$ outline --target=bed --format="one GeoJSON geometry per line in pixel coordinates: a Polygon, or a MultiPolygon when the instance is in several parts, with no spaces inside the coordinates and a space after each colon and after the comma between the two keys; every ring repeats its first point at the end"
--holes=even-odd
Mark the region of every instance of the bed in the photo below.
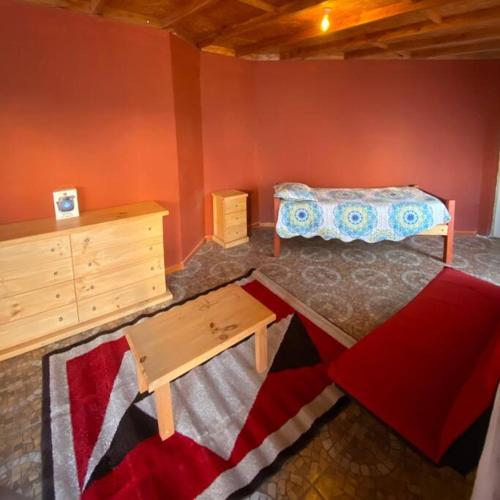
{"type": "Polygon", "coordinates": [[[275,221],[274,254],[277,258],[280,254],[281,240],[299,236],[308,238],[319,236],[326,240],[337,239],[346,242],[361,240],[371,243],[387,240],[398,241],[416,235],[444,236],[443,262],[451,264],[453,257],[453,242],[455,207],[455,200],[446,200],[420,189],[414,185],[398,187],[343,189],[312,188],[302,183],[283,183],[275,186],[274,199],[274,215],[275,221]]]}

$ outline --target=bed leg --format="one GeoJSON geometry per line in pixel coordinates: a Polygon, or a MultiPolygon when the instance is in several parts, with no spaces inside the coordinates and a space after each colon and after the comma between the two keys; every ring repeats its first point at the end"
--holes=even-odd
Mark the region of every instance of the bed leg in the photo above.
{"type": "Polygon", "coordinates": [[[455,200],[447,200],[446,205],[451,217],[450,221],[448,224],[448,230],[447,234],[444,238],[444,243],[443,260],[446,265],[451,265],[453,260],[453,254],[454,232],[455,208],[455,200]]]}
{"type": "Polygon", "coordinates": [[[280,205],[280,199],[278,198],[274,198],[274,220],[275,226],[274,231],[274,256],[279,258],[280,254],[281,241],[276,231],[276,227],[278,222],[279,209],[280,205]]]}

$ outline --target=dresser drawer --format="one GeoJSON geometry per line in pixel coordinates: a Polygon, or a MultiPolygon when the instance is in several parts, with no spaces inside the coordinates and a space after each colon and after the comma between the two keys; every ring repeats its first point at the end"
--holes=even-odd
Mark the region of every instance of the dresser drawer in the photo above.
{"type": "Polygon", "coordinates": [[[130,284],[139,282],[147,278],[156,276],[160,274],[164,276],[164,265],[163,256],[149,259],[140,262],[98,274],[91,274],[75,279],[77,299],[82,299],[95,296],[107,292],[121,288],[130,284]]]}
{"type": "Polygon", "coordinates": [[[150,258],[157,257],[163,259],[163,237],[157,237],[151,239],[132,242],[127,245],[119,245],[114,247],[110,247],[76,256],[74,258],[74,269],[75,277],[80,277],[101,272],[106,272],[111,269],[150,258]]]}
{"type": "Polygon", "coordinates": [[[243,238],[247,236],[247,228],[246,223],[242,225],[234,226],[226,228],[225,233],[225,240],[226,242],[230,242],[243,238]]]}
{"type": "Polygon", "coordinates": [[[128,221],[121,221],[113,223],[100,225],[85,231],[80,231],[71,235],[71,243],[74,256],[88,255],[92,253],[106,248],[126,245],[130,243],[156,237],[162,237],[163,231],[163,225],[162,218],[158,217],[148,217],[135,219],[128,221]]]}
{"type": "Polygon", "coordinates": [[[242,196],[238,197],[228,198],[224,199],[224,210],[225,214],[227,214],[235,212],[246,211],[247,196],[242,196]]]}
{"type": "Polygon", "coordinates": [[[247,221],[247,215],[246,211],[242,211],[240,212],[236,212],[225,215],[225,224],[226,228],[232,227],[233,226],[246,225],[247,221]]]}
{"type": "Polygon", "coordinates": [[[58,308],[75,302],[75,297],[74,282],[67,282],[13,296],[0,299],[0,324],[14,321],[52,309],[58,308]]]}
{"type": "Polygon", "coordinates": [[[89,298],[78,301],[78,307],[79,317],[81,322],[90,320],[116,311],[150,299],[166,292],[165,276],[162,274],[134,284],[89,298]]]}
{"type": "Polygon", "coordinates": [[[71,252],[69,236],[63,236],[61,237],[51,238],[14,244],[6,246],[0,247],[0,260],[1,264],[0,271],[0,277],[3,277],[5,270],[10,269],[22,268],[27,265],[34,267],[48,263],[71,257],[71,252]]]}
{"type": "Polygon", "coordinates": [[[78,324],[78,318],[76,304],[71,304],[60,308],[47,311],[13,322],[0,325],[0,350],[14,346],[32,340],[36,339],[42,336],[78,324]]]}
{"type": "Polygon", "coordinates": [[[2,270],[0,274],[0,298],[11,296],[68,281],[73,279],[72,260],[70,258],[66,259],[45,262],[37,265],[28,260],[23,267],[2,270]]]}

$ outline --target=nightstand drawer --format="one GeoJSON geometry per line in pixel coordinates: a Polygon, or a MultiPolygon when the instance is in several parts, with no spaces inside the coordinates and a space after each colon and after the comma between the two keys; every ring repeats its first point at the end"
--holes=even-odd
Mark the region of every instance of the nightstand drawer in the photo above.
{"type": "Polygon", "coordinates": [[[225,241],[230,242],[243,238],[247,236],[247,228],[246,224],[241,224],[237,226],[228,227],[225,231],[225,241]]]}
{"type": "Polygon", "coordinates": [[[235,212],[246,211],[246,206],[247,200],[246,196],[239,196],[241,197],[236,197],[224,199],[224,213],[229,214],[235,212]]]}
{"type": "Polygon", "coordinates": [[[247,212],[245,211],[239,211],[241,212],[236,212],[225,215],[225,224],[226,228],[232,227],[233,226],[246,225],[247,219],[247,212]]]}

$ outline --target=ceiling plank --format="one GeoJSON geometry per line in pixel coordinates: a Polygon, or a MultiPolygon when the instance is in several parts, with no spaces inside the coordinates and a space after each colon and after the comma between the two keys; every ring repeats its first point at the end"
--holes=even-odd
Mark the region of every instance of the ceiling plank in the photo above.
{"type": "Polygon", "coordinates": [[[105,4],[105,0],[91,0],[89,10],[91,14],[98,15],[102,14],[105,4]]]}
{"type": "Polygon", "coordinates": [[[427,59],[436,58],[445,58],[452,57],[459,55],[474,53],[483,53],[500,50],[500,40],[496,41],[489,41],[472,44],[457,45],[452,47],[430,49],[411,52],[411,57],[416,59],[417,58],[427,59]]]}
{"type": "Polygon", "coordinates": [[[276,21],[286,16],[292,15],[319,5],[330,5],[331,1],[305,0],[295,0],[277,8],[274,12],[267,12],[238,23],[236,23],[216,31],[198,40],[198,46],[202,48],[225,39],[238,35],[245,32],[264,25],[270,22],[276,21]]]}
{"type": "Polygon", "coordinates": [[[462,45],[496,40],[500,40],[500,21],[498,27],[492,29],[467,32],[423,39],[403,42],[392,44],[387,44],[382,50],[371,48],[353,51],[346,53],[346,59],[361,58],[367,59],[372,58],[382,57],[389,53],[411,52],[417,50],[429,49],[438,47],[443,48],[455,45],[462,45]]]}
{"type": "Polygon", "coordinates": [[[114,20],[142,26],[147,26],[159,29],[160,27],[158,20],[139,14],[132,12],[120,9],[106,7],[102,13],[102,17],[114,20]]]}
{"type": "Polygon", "coordinates": [[[260,10],[262,10],[266,12],[275,12],[277,8],[273,5],[263,0],[237,0],[241,3],[249,5],[260,10]]]}
{"type": "Polygon", "coordinates": [[[168,28],[178,23],[186,18],[211,5],[216,3],[219,0],[192,0],[187,2],[180,8],[175,9],[172,13],[166,16],[160,20],[160,24],[162,28],[168,28]]]}
{"type": "Polygon", "coordinates": [[[282,52],[282,59],[304,59],[312,57],[316,57],[340,50],[350,51],[363,48],[378,43],[388,43],[418,38],[434,34],[444,34],[461,30],[477,29],[481,27],[498,26],[500,22],[500,6],[487,9],[455,15],[445,18],[441,24],[437,24],[430,22],[417,23],[367,35],[348,38],[334,39],[327,43],[301,48],[297,48],[282,52]]]}
{"type": "Polygon", "coordinates": [[[427,17],[433,22],[436,24],[441,24],[442,22],[442,17],[437,11],[430,9],[426,12],[427,17]]]}
{"type": "MultiPolygon", "coordinates": [[[[434,8],[451,3],[455,0],[402,0],[386,6],[363,11],[357,15],[341,19],[334,20],[333,25],[333,29],[328,33],[331,35],[361,27],[366,26],[390,19],[396,19],[409,14],[434,8]]],[[[281,47],[317,38],[320,39],[329,36],[321,32],[318,25],[314,27],[310,27],[301,32],[290,35],[278,37],[243,46],[236,49],[236,56],[243,56],[265,50],[269,48],[281,47]]]]}

